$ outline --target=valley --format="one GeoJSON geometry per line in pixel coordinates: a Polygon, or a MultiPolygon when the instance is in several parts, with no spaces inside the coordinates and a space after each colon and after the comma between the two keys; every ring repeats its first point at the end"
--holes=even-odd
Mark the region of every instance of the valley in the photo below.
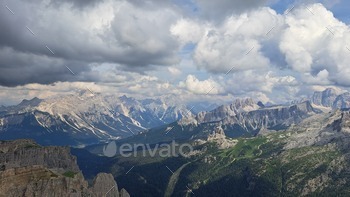
{"type": "MultiPolygon", "coordinates": [[[[124,186],[135,196],[193,196],[192,192],[197,196],[298,196],[313,195],[317,196],[344,195],[349,192],[349,177],[348,170],[350,166],[349,153],[349,141],[344,140],[348,135],[344,126],[341,131],[333,130],[332,124],[338,120],[333,118],[330,123],[319,131],[320,127],[304,129],[304,124],[309,125],[308,121],[302,122],[299,127],[294,127],[290,130],[247,138],[238,138],[236,145],[230,148],[221,149],[216,141],[206,142],[200,145],[194,139],[193,144],[196,154],[186,157],[161,158],[145,157],[139,157],[125,158],[116,156],[107,168],[112,171],[116,179],[123,180],[120,184],[124,186]],[[319,132],[318,136],[309,137],[314,139],[311,145],[300,141],[301,145],[291,145],[295,139],[302,135],[306,135],[310,132],[319,132]],[[333,140],[321,143],[324,131],[330,136],[333,140]],[[125,174],[132,166],[134,167],[129,173],[125,174]]],[[[334,116],[341,114],[348,116],[349,112],[338,112],[334,116]]]]}
{"type": "MultiPolygon", "coordinates": [[[[77,159],[79,170],[75,170],[73,175],[80,172],[91,186],[95,178],[101,173],[110,173],[118,182],[118,186],[125,189],[132,196],[308,196],[340,196],[345,195],[349,192],[350,146],[350,111],[345,108],[340,109],[331,107],[327,104],[317,105],[312,101],[302,101],[298,103],[270,106],[258,105],[251,99],[237,99],[231,104],[223,105],[211,110],[185,116],[168,124],[156,126],[149,129],[130,136],[119,139],[114,138],[91,145],[87,144],[83,147],[71,147],[71,152],[77,159]],[[126,156],[118,152],[114,154],[104,155],[111,143],[115,143],[115,151],[121,150],[124,145],[146,145],[133,149],[129,149],[126,156]],[[178,143],[173,153],[166,156],[161,155],[171,143],[178,143]],[[180,149],[181,145],[187,145],[188,149],[180,149]]],[[[29,111],[28,106],[39,106],[32,104],[20,109],[29,111]]],[[[72,176],[66,173],[62,176],[72,176]]],[[[331,96],[336,101],[337,97],[331,96]]],[[[33,147],[41,146],[33,144],[33,147]]],[[[46,139],[40,136],[41,140],[46,139]]]]}

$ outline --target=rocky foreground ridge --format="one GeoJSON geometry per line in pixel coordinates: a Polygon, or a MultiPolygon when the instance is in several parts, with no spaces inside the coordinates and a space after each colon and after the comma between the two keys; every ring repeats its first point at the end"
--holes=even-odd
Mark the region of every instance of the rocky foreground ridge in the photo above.
{"type": "Polygon", "coordinates": [[[71,155],[69,147],[44,147],[40,146],[31,140],[16,140],[14,141],[0,141],[0,197],[23,196],[29,197],[34,196],[73,196],[71,197],[89,196],[128,197],[129,195],[127,191],[123,189],[119,192],[117,184],[111,174],[103,173],[98,173],[90,187],[84,178],[77,164],[75,157],[71,155]]]}

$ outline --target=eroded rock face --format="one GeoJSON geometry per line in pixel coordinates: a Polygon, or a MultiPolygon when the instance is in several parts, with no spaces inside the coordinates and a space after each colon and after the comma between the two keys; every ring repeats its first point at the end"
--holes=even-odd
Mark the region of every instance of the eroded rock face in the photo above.
{"type": "Polygon", "coordinates": [[[308,117],[318,112],[312,107],[310,102],[307,101],[302,103],[294,105],[288,106],[280,106],[268,108],[252,111],[245,113],[241,113],[233,117],[229,117],[223,120],[223,125],[232,124],[236,124],[248,130],[257,130],[263,128],[269,128],[273,129],[275,127],[283,125],[288,126],[294,123],[297,123],[308,117]]]}
{"type": "Polygon", "coordinates": [[[333,104],[333,109],[340,109],[349,108],[350,106],[350,93],[348,92],[346,93],[345,93],[341,95],[339,95],[336,99],[333,104]]]}
{"type": "Polygon", "coordinates": [[[327,89],[321,92],[315,92],[311,98],[312,103],[318,106],[329,107],[327,108],[338,109],[342,109],[349,108],[350,106],[350,93],[348,92],[342,93],[334,89],[330,88],[327,89]]]}
{"type": "Polygon", "coordinates": [[[120,193],[120,197],[130,197],[129,193],[123,188],[124,189],[121,189],[120,193]]]}
{"type": "Polygon", "coordinates": [[[232,104],[228,105],[223,105],[209,112],[202,112],[198,114],[196,118],[199,124],[200,123],[209,122],[220,121],[225,118],[234,116],[240,113],[259,109],[260,107],[250,98],[246,98],[248,99],[239,99],[235,100],[232,104]]]}
{"type": "Polygon", "coordinates": [[[21,167],[16,168],[8,169],[4,171],[0,171],[0,196],[24,196],[28,197],[35,196],[87,196],[92,193],[87,189],[88,185],[81,174],[78,173],[72,177],[68,177],[52,171],[48,169],[43,166],[37,166],[33,166],[21,167]]]}
{"type": "Polygon", "coordinates": [[[214,133],[209,135],[207,139],[208,142],[215,142],[217,145],[219,149],[226,149],[235,146],[237,144],[237,140],[236,139],[232,139],[226,138],[224,131],[221,126],[219,126],[215,129],[214,133]]]}
{"type": "Polygon", "coordinates": [[[292,132],[305,130],[306,132],[297,133],[291,136],[286,143],[284,148],[289,149],[305,147],[310,146],[325,146],[336,145],[338,149],[342,149],[347,150],[350,148],[350,140],[349,142],[350,134],[350,110],[337,110],[330,113],[325,113],[316,115],[306,119],[299,124],[290,129],[292,132]]]}
{"type": "Polygon", "coordinates": [[[317,105],[327,107],[332,107],[334,102],[339,94],[335,89],[329,88],[321,92],[315,92],[312,98],[312,102],[317,105]]]}
{"type": "Polygon", "coordinates": [[[36,165],[41,165],[45,167],[50,168],[64,169],[67,171],[79,172],[79,168],[76,162],[76,158],[70,154],[70,150],[69,147],[53,147],[55,146],[47,147],[42,147],[37,144],[31,140],[17,140],[15,141],[6,141],[0,142],[0,163],[2,167],[6,169],[36,165]]]}
{"type": "MultiPolygon", "coordinates": [[[[68,147],[44,147],[40,146],[31,140],[18,140],[14,141],[0,141],[0,197],[11,196],[15,197],[22,196],[30,197],[39,196],[67,196],[72,197],[97,196],[120,197],[117,184],[111,174],[103,173],[98,174],[94,180],[93,184],[90,188],[87,182],[84,178],[76,162],[76,158],[71,155],[68,147]]],[[[126,191],[122,191],[124,196],[128,194],[126,191]]]]}
{"type": "Polygon", "coordinates": [[[114,179],[114,178],[111,174],[103,173],[99,173],[95,178],[91,189],[92,193],[96,194],[98,196],[115,197],[119,197],[119,193],[117,184],[114,179]]]}

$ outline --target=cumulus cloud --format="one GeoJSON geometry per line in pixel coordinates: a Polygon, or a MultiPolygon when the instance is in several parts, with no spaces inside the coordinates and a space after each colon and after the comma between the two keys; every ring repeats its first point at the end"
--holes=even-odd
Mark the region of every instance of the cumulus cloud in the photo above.
{"type": "Polygon", "coordinates": [[[171,74],[176,76],[181,74],[182,72],[178,69],[174,67],[168,67],[168,70],[171,74]]]}
{"type": "Polygon", "coordinates": [[[324,81],[328,80],[334,83],[346,86],[350,85],[350,79],[344,76],[349,76],[350,72],[348,64],[350,60],[350,54],[345,45],[350,42],[350,28],[345,24],[334,17],[332,13],[325,8],[322,4],[314,4],[307,7],[301,7],[297,9],[286,18],[286,23],[288,26],[283,33],[280,45],[281,51],[285,54],[286,60],[293,69],[298,72],[309,74],[324,81]]]}
{"type": "MultiPolygon", "coordinates": [[[[266,34],[269,33],[274,34],[274,32],[269,32],[272,28],[279,29],[283,22],[282,17],[276,14],[276,12],[268,8],[262,8],[262,9],[244,14],[228,18],[222,25],[218,26],[212,25],[206,28],[206,32],[200,39],[194,52],[194,59],[198,66],[212,72],[216,73],[220,72],[225,73],[229,71],[233,66],[237,70],[262,69],[269,67],[271,65],[269,58],[264,55],[262,48],[265,41],[271,38],[266,34]]],[[[274,42],[272,39],[269,41],[274,42]]]]}
{"type": "Polygon", "coordinates": [[[318,74],[314,76],[309,73],[304,74],[303,79],[303,81],[307,82],[307,84],[324,85],[329,85],[333,83],[329,80],[329,72],[325,69],[317,73],[318,74]]]}
{"type": "Polygon", "coordinates": [[[194,76],[192,75],[188,75],[185,81],[179,83],[179,86],[183,88],[185,88],[189,91],[195,94],[218,94],[222,92],[222,88],[221,85],[216,82],[212,79],[209,79],[201,81],[194,76]]]}
{"type": "Polygon", "coordinates": [[[175,24],[171,26],[170,31],[174,36],[176,36],[182,45],[189,43],[197,43],[205,33],[205,29],[206,29],[205,25],[199,23],[191,20],[187,20],[182,18],[183,19],[178,20],[175,24]]]}
{"type": "MultiPolygon", "coordinates": [[[[169,30],[171,25],[176,22],[177,12],[169,6],[163,9],[149,10],[125,1],[104,1],[98,2],[93,0],[85,1],[67,1],[62,2],[38,0],[34,1],[14,0],[5,4],[16,14],[13,14],[4,8],[4,12],[0,12],[0,25],[6,30],[0,32],[0,45],[1,55],[7,57],[0,60],[0,85],[11,86],[22,85],[28,83],[52,83],[58,81],[68,81],[65,70],[65,65],[71,68],[78,75],[91,69],[92,64],[112,63],[116,65],[122,65],[121,69],[139,72],[156,68],[153,66],[169,66],[179,62],[178,53],[180,45],[169,30]],[[24,67],[29,71],[25,75],[19,74],[24,67]],[[88,9],[71,9],[75,7],[83,8],[88,5],[88,9]],[[41,73],[36,75],[33,73],[41,73]]],[[[80,81],[82,77],[74,77],[70,80],[80,81]]],[[[92,80],[85,77],[83,80],[92,80]]]]}
{"type": "MultiPolygon", "coordinates": [[[[51,0],[14,0],[5,2],[15,14],[13,14],[3,6],[3,12],[0,12],[0,25],[5,30],[0,32],[0,89],[10,95],[10,90],[24,91],[27,87],[32,91],[44,90],[53,94],[62,92],[54,88],[61,84],[68,89],[88,85],[95,91],[122,93],[138,96],[153,96],[167,94],[174,94],[183,97],[207,98],[207,91],[213,100],[218,97],[247,96],[257,97],[261,100],[283,101],[313,90],[313,87],[321,87],[336,86],[349,87],[350,61],[350,27],[338,19],[323,4],[301,4],[288,13],[280,14],[268,7],[262,7],[271,1],[251,0],[247,1],[225,0],[216,1],[198,0],[186,4],[192,10],[183,9],[182,1],[140,0],[107,0],[99,1],[93,0],[81,1],[65,0],[61,1],[51,0]],[[52,84],[53,91],[48,90],[46,84],[52,84]],[[74,76],[66,67],[70,68],[76,74],[74,76]]],[[[24,96],[28,93],[23,92],[19,95],[24,96]]]]}
{"type": "Polygon", "coordinates": [[[265,73],[257,71],[251,70],[247,71],[243,71],[238,73],[234,73],[231,77],[225,80],[225,91],[240,97],[248,95],[266,95],[264,96],[269,97],[274,101],[279,100],[287,100],[294,96],[298,89],[294,89],[301,85],[300,84],[294,76],[279,74],[277,70],[265,73]],[[277,94],[280,98],[277,98],[277,94]]]}
{"type": "Polygon", "coordinates": [[[227,82],[232,86],[230,93],[245,94],[256,92],[273,95],[279,94],[288,97],[294,96],[306,86],[321,85],[325,86],[333,85],[350,86],[349,76],[350,68],[347,64],[350,60],[350,54],[346,44],[350,41],[350,30],[349,26],[340,21],[328,10],[321,4],[302,4],[289,13],[282,15],[269,8],[263,8],[226,18],[222,23],[206,23],[199,26],[192,23],[197,23],[190,19],[182,19],[177,25],[179,29],[186,25],[202,31],[202,37],[197,38],[200,33],[189,34],[185,31],[174,31],[181,41],[193,42],[198,39],[193,55],[194,61],[198,67],[213,73],[219,73],[223,75],[233,68],[231,72],[235,80],[228,79],[227,82]]]}

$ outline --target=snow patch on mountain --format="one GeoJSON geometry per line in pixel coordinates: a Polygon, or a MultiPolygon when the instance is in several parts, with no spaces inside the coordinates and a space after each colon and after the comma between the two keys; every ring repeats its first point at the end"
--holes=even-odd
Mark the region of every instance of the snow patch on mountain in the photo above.
{"type": "MultiPolygon", "coordinates": [[[[8,135],[12,136],[16,132],[21,133],[27,137],[31,137],[31,131],[35,136],[45,135],[55,135],[60,136],[60,133],[65,133],[78,142],[82,138],[95,138],[96,142],[103,140],[116,139],[127,137],[145,130],[149,128],[155,127],[177,121],[187,113],[191,114],[185,105],[178,104],[179,102],[169,96],[163,98],[139,100],[125,96],[119,97],[111,95],[93,94],[87,91],[74,95],[68,95],[41,100],[37,98],[22,101],[19,105],[7,107],[0,115],[0,136],[4,137],[8,135]]],[[[19,133],[17,137],[21,137],[19,133]]]]}

